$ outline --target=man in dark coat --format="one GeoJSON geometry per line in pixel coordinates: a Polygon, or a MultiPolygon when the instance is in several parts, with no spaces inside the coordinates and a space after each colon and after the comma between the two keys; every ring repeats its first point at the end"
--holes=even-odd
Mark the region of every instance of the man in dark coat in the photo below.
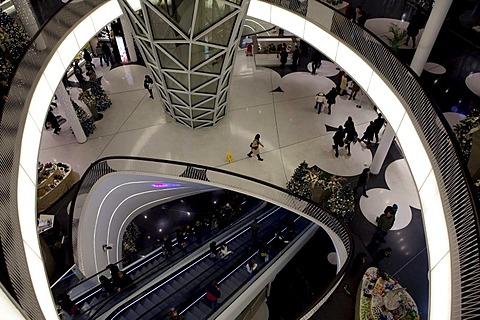
{"type": "Polygon", "coordinates": [[[292,54],[292,70],[295,71],[297,70],[299,64],[300,52],[298,46],[295,46],[295,48],[292,54]]]}
{"type": "Polygon", "coordinates": [[[385,119],[383,118],[381,113],[379,113],[377,119],[374,120],[374,133],[376,141],[377,144],[379,140],[378,135],[380,131],[383,127],[385,122],[385,119]]]}
{"type": "Polygon", "coordinates": [[[366,142],[368,149],[370,146],[370,144],[373,139],[375,131],[374,121],[370,121],[370,123],[367,127],[360,141],[366,142]]]}
{"type": "Polygon", "coordinates": [[[326,95],[328,109],[328,113],[330,116],[331,112],[331,106],[336,103],[336,96],[338,95],[337,91],[335,87],[333,87],[326,95]]]}
{"type": "Polygon", "coordinates": [[[419,30],[423,28],[423,26],[424,22],[422,14],[418,12],[413,15],[411,20],[408,26],[407,27],[407,35],[405,43],[406,47],[407,45],[408,47],[409,39],[412,38],[412,48],[415,48],[416,44],[416,38],[419,32],[419,30]]]}
{"type": "Polygon", "coordinates": [[[333,137],[333,148],[335,151],[335,157],[338,157],[339,154],[338,149],[339,147],[343,147],[344,145],[345,132],[342,126],[339,126],[337,131],[336,132],[333,137]]]}
{"type": "Polygon", "coordinates": [[[280,56],[281,68],[283,69],[285,66],[287,62],[288,54],[288,52],[287,52],[285,47],[284,46],[281,52],[280,51],[280,56]]]}
{"type": "Polygon", "coordinates": [[[365,168],[362,172],[357,183],[357,185],[354,191],[357,192],[358,188],[362,188],[362,195],[368,198],[368,196],[366,193],[366,187],[369,180],[370,169],[369,168],[365,168]]]}

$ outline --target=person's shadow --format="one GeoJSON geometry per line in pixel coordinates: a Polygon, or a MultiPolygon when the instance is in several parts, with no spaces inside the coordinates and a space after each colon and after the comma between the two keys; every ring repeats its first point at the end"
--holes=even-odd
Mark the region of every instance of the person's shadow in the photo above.
{"type": "Polygon", "coordinates": [[[372,237],[372,239],[368,245],[366,247],[367,250],[370,254],[373,257],[378,250],[379,250],[381,243],[377,241],[375,241],[372,237]]]}

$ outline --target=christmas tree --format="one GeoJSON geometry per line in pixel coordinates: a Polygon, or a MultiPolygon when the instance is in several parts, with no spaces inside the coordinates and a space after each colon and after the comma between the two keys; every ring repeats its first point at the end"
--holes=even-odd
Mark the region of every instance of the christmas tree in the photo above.
{"type": "Polygon", "coordinates": [[[353,218],[354,206],[354,194],[352,188],[348,185],[342,185],[335,189],[335,190],[327,201],[327,207],[331,212],[336,214],[341,220],[348,224],[352,222],[353,218]]]}
{"type": "Polygon", "coordinates": [[[8,77],[10,77],[13,67],[26,49],[30,41],[29,37],[21,26],[16,23],[13,19],[4,12],[0,10],[0,72],[4,74],[8,77]]]}
{"type": "Polygon", "coordinates": [[[141,234],[139,228],[136,224],[132,222],[127,227],[124,234],[122,243],[123,247],[123,258],[128,261],[124,261],[124,264],[129,264],[135,260],[135,254],[137,251],[137,243],[139,238],[141,234]]]}
{"type": "Polygon", "coordinates": [[[91,92],[95,99],[95,106],[98,112],[100,112],[106,110],[106,109],[111,107],[112,103],[111,101],[101,86],[98,80],[92,80],[94,81],[90,81],[90,84],[91,92]]]}
{"type": "Polygon", "coordinates": [[[470,156],[472,145],[472,138],[470,134],[470,131],[480,125],[480,113],[477,109],[473,109],[466,117],[465,119],[460,121],[461,122],[454,126],[454,132],[456,136],[462,150],[463,156],[466,162],[468,162],[470,156]]]}
{"type": "Polygon", "coordinates": [[[311,200],[312,194],[310,187],[310,181],[309,174],[308,165],[304,160],[295,170],[293,175],[291,179],[287,184],[286,189],[295,195],[305,197],[311,200]]]}
{"type": "Polygon", "coordinates": [[[94,132],[95,128],[96,129],[93,118],[88,116],[88,114],[77,104],[71,99],[72,100],[70,100],[73,106],[77,116],[81,124],[82,128],[84,132],[87,137],[94,132]]]}

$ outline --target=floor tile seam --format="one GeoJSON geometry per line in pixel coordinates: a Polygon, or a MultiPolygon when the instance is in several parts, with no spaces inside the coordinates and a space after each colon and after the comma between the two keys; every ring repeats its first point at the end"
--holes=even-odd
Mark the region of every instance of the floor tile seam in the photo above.
{"type": "Polygon", "coordinates": [[[101,151],[97,157],[98,160],[99,158],[109,146],[112,142],[117,134],[119,134],[119,131],[132,115],[146,97],[147,95],[147,93],[145,93],[144,97],[141,99],[140,100],[135,107],[136,108],[132,108],[132,110],[128,116],[125,120],[119,127],[113,135],[112,133],[112,138],[107,142],[105,146],[101,151]]]}
{"type": "Polygon", "coordinates": [[[110,96],[113,95],[116,95],[126,93],[130,93],[144,90],[146,89],[140,88],[139,89],[135,89],[123,91],[115,92],[110,92],[106,93],[110,96]]]}
{"type": "MultiPolygon", "coordinates": [[[[168,122],[158,124],[148,125],[144,127],[141,127],[127,130],[121,131],[120,132],[121,126],[118,132],[115,134],[120,134],[132,132],[134,131],[148,129],[154,127],[165,125],[170,123],[172,122],[166,121],[168,122]]],[[[123,127],[123,124],[122,125],[123,127]]]]}
{"type": "Polygon", "coordinates": [[[394,276],[394,277],[406,267],[422,253],[426,250],[426,247],[425,247],[421,250],[413,257],[408,261],[399,269],[394,273],[391,275],[394,276]]]}
{"type": "MultiPolygon", "coordinates": [[[[277,138],[279,149],[280,156],[280,160],[282,165],[285,181],[289,181],[286,170],[285,162],[283,156],[283,154],[280,142],[279,125],[278,126],[277,114],[276,110],[274,93],[272,90],[271,93],[273,101],[273,111],[274,117],[275,127],[277,138]]],[[[272,73],[270,73],[270,78],[272,86],[273,86],[273,82],[272,73]]]]}
{"type": "MultiPolygon", "coordinates": [[[[59,145],[52,146],[50,147],[40,148],[40,152],[44,151],[45,150],[53,149],[59,147],[64,147],[70,145],[76,144],[80,144],[80,143],[76,141],[71,141],[73,142],[59,144],[59,145]]],[[[42,134],[43,136],[43,133],[42,134]]]]}
{"type": "Polygon", "coordinates": [[[135,111],[141,104],[146,98],[147,97],[147,93],[146,92],[142,99],[140,99],[140,100],[134,108],[132,108],[132,110],[128,116],[124,121],[118,128],[114,134],[116,135],[116,134],[120,133],[120,130],[130,118],[134,113],[135,111]]]}

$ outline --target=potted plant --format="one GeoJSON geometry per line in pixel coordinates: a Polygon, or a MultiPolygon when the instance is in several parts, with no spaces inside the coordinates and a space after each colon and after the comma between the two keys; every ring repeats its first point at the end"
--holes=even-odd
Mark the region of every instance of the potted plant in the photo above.
{"type": "Polygon", "coordinates": [[[396,24],[392,23],[391,24],[389,28],[389,32],[393,35],[391,37],[387,36],[385,36],[388,40],[390,46],[394,52],[398,52],[398,49],[404,41],[405,38],[407,34],[406,30],[399,28],[396,24]]]}

